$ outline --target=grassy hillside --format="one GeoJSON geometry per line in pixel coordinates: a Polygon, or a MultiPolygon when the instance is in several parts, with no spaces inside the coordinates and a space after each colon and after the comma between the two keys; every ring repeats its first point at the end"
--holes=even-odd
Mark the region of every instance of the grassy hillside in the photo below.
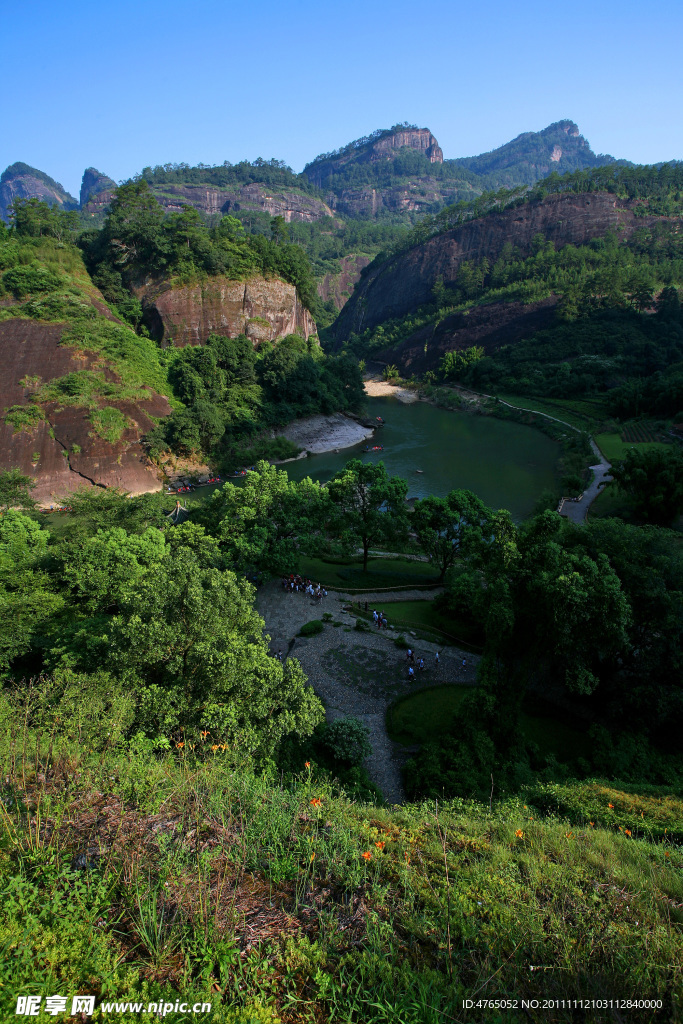
{"type": "MultiPolygon", "coordinates": [[[[93,993],[98,1004],[92,1020],[103,1019],[106,1002],[171,1003],[168,1020],[191,1019],[172,1010],[177,1001],[211,1003],[208,1020],[233,1024],[342,1021],[435,1024],[449,1018],[494,1021],[575,1021],[575,1011],[556,1002],[554,1010],[522,1009],[521,1000],[661,999],[661,1010],[641,1008],[629,1015],[638,1021],[679,1020],[683,911],[683,806],[678,796],[654,791],[643,797],[600,783],[544,787],[490,807],[457,799],[393,809],[352,803],[305,765],[285,784],[268,772],[257,777],[207,737],[203,749],[154,753],[142,738],[113,748],[105,726],[82,708],[69,725],[40,735],[30,728],[10,743],[3,729],[0,873],[3,890],[0,931],[6,955],[0,1002],[7,1020],[15,1009],[16,993],[93,993]],[[514,1000],[504,1013],[477,1000],[514,1000]],[[463,999],[475,1000],[475,1008],[463,1014],[463,999]]],[[[617,1021],[614,1012],[594,1010],[583,1019],[617,1021]]],[[[4,702],[2,715],[17,713],[4,702]]]]}

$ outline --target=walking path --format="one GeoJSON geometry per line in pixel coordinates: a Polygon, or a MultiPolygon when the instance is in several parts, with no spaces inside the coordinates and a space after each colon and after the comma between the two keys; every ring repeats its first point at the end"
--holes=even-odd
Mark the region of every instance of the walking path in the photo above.
{"type": "Polygon", "coordinates": [[[595,442],[591,437],[590,442],[592,450],[599,460],[597,464],[590,467],[593,474],[593,479],[578,501],[564,499],[560,506],[560,513],[574,523],[579,523],[585,520],[590,505],[600,491],[613,478],[608,474],[612,466],[603,456],[595,442]]]}
{"type": "MultiPolygon", "coordinates": [[[[295,657],[299,660],[314,690],[324,704],[328,721],[349,716],[358,717],[369,729],[372,752],[365,762],[370,777],[391,804],[404,801],[400,769],[409,752],[389,739],[385,722],[387,708],[399,697],[436,684],[455,683],[474,686],[480,657],[464,651],[415,638],[416,658],[423,657],[427,666],[423,672],[416,671],[415,682],[408,681],[406,652],[392,644],[399,630],[361,632],[354,629],[356,614],[342,611],[355,595],[330,594],[321,604],[304,595],[286,593],[275,580],[257,590],[257,607],[265,622],[272,652],[295,657]],[[335,617],[320,635],[304,639],[297,636],[302,625],[312,619],[319,619],[327,611],[335,617]],[[435,653],[438,649],[441,660],[439,667],[435,668],[435,653]]],[[[392,594],[367,595],[368,602],[383,607],[391,624],[390,603],[392,594]]],[[[417,599],[426,596],[420,592],[393,595],[393,600],[417,599]]],[[[410,631],[404,630],[409,640],[410,631]]]]}

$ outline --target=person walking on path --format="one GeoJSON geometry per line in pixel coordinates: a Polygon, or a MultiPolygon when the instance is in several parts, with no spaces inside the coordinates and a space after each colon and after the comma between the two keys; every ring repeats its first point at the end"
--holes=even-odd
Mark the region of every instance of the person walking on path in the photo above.
{"type": "Polygon", "coordinates": [[[414,679],[414,669],[412,665],[410,665],[408,669],[408,676],[410,682],[414,679]]]}
{"type": "Polygon", "coordinates": [[[438,669],[440,664],[440,657],[438,649],[435,653],[435,669],[438,669]]]}

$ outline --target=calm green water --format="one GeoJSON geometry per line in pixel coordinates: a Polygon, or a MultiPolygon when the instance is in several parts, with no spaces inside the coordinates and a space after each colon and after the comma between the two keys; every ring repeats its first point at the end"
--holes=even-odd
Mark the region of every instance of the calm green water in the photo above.
{"type": "Polygon", "coordinates": [[[517,522],[530,515],[542,491],[556,486],[559,446],[539,431],[522,425],[493,418],[447,411],[423,402],[405,405],[392,398],[367,399],[367,412],[370,417],[382,416],[386,423],[369,443],[384,444],[384,452],[361,453],[365,443],[334,453],[317,455],[281,466],[294,481],[307,477],[326,482],[352,458],[360,458],[364,461],[383,461],[389,474],[403,477],[409,481],[409,497],[423,497],[429,494],[442,496],[455,488],[471,489],[492,509],[508,508],[517,522]]]}

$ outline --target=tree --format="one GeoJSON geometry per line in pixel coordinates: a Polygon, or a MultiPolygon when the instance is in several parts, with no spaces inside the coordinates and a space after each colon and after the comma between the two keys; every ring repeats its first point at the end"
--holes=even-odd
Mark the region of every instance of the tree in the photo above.
{"type": "Polygon", "coordinates": [[[361,543],[363,552],[363,569],[367,569],[368,554],[370,543],[379,543],[404,536],[408,526],[408,518],[405,504],[408,486],[406,481],[396,477],[388,477],[384,464],[363,463],[356,459],[348,462],[344,469],[329,482],[328,489],[334,508],[331,527],[348,543],[361,543]]]}
{"type": "Polygon", "coordinates": [[[471,491],[459,489],[450,492],[446,498],[430,496],[415,503],[411,518],[411,524],[418,537],[418,542],[430,559],[440,569],[440,579],[443,580],[447,571],[454,563],[467,539],[480,536],[492,513],[471,491]]]}
{"type": "Polygon", "coordinates": [[[214,743],[224,742],[245,759],[272,757],[283,736],[293,732],[308,736],[325,714],[297,662],[290,659],[284,666],[270,655],[263,633],[263,623],[253,608],[253,587],[223,567],[219,545],[199,527],[187,522],[164,535],[152,529],[140,537],[127,537],[120,531],[102,531],[85,550],[70,576],[78,587],[79,603],[91,616],[74,623],[70,638],[62,638],[52,653],[54,666],[91,671],[102,667],[123,682],[136,701],[135,726],[149,735],[199,739],[200,732],[208,730],[214,743]],[[107,582],[106,566],[122,565],[111,587],[107,582]]]}
{"type": "Polygon", "coordinates": [[[329,497],[326,489],[307,478],[299,482],[290,481],[287,473],[261,460],[253,473],[249,472],[242,487],[227,483],[214,494],[208,512],[207,521],[211,522],[230,564],[241,571],[263,571],[276,574],[290,572],[297,548],[320,533],[329,517],[329,497]]]}
{"type": "Polygon", "coordinates": [[[30,496],[30,491],[35,488],[35,482],[31,478],[22,474],[17,468],[0,472],[0,514],[12,508],[19,508],[30,509],[35,508],[36,503],[30,496]]]}
{"type": "Polygon", "coordinates": [[[641,449],[633,447],[627,452],[626,457],[612,467],[612,474],[619,488],[633,499],[637,515],[644,520],[659,525],[670,525],[683,510],[683,453],[675,447],[652,449],[641,449]]]}
{"type": "Polygon", "coordinates": [[[289,232],[284,217],[280,215],[272,217],[270,224],[272,240],[278,245],[287,240],[289,232]]]}

